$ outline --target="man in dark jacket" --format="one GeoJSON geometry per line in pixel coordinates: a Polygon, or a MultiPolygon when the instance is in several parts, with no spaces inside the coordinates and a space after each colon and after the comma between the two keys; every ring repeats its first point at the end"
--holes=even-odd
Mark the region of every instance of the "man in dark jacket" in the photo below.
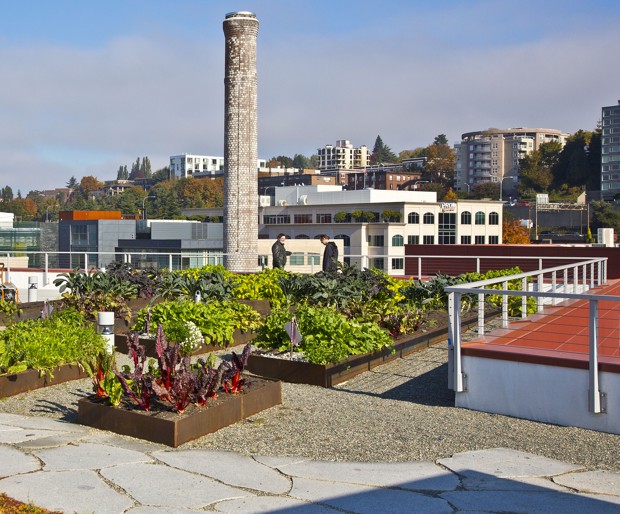
{"type": "Polygon", "coordinates": [[[325,234],[321,234],[320,239],[321,243],[325,246],[323,257],[322,268],[325,272],[338,270],[337,269],[338,253],[338,249],[335,243],[329,241],[329,237],[325,234]]]}
{"type": "Polygon", "coordinates": [[[287,260],[287,256],[291,255],[291,251],[286,251],[284,245],[286,238],[285,234],[281,233],[277,236],[276,242],[272,246],[272,256],[273,268],[279,268],[283,269],[286,264],[287,260]]]}

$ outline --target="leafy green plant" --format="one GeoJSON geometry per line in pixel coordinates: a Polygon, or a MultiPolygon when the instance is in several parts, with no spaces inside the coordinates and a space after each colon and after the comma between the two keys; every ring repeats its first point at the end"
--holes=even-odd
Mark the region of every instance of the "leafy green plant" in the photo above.
{"type": "MultiPolygon", "coordinates": [[[[309,362],[320,364],[335,363],[351,355],[366,353],[384,348],[390,347],[392,342],[388,332],[373,323],[361,323],[349,320],[343,315],[330,308],[324,307],[313,307],[306,305],[300,305],[295,312],[297,323],[303,339],[296,351],[302,351],[309,362]]],[[[275,309],[267,316],[254,342],[257,347],[273,349],[281,351],[288,350],[291,340],[283,326],[291,320],[292,314],[286,309],[275,309]]]]}
{"type": "Polygon", "coordinates": [[[106,350],[106,340],[96,332],[94,324],[86,322],[80,314],[72,309],[56,310],[48,319],[25,320],[17,322],[0,332],[0,373],[15,373],[29,369],[34,369],[51,374],[52,368],[65,364],[79,364],[91,375],[94,371],[98,356],[106,350]]]}
{"type": "Polygon", "coordinates": [[[134,329],[143,332],[150,316],[151,326],[163,325],[165,334],[179,334],[179,324],[191,321],[201,332],[206,344],[225,346],[234,341],[234,332],[238,329],[244,331],[254,331],[261,325],[261,319],[260,314],[249,306],[241,304],[235,301],[201,303],[185,300],[180,302],[166,301],[142,310],[138,314],[134,329]]]}

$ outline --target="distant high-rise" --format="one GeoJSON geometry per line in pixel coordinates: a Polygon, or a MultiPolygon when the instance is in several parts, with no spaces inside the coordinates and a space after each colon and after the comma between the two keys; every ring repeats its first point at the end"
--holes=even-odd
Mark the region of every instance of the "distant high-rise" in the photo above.
{"type": "Polygon", "coordinates": [[[601,151],[601,194],[604,199],[611,199],[616,194],[620,193],[620,99],[617,105],[604,107],[602,109],[602,128],[601,151]]]}
{"type": "Polygon", "coordinates": [[[223,28],[226,40],[225,67],[225,131],[224,154],[224,265],[229,270],[239,272],[257,271],[258,263],[258,199],[257,144],[257,96],[256,43],[259,24],[254,13],[242,11],[227,14],[223,23],[223,28]]]}

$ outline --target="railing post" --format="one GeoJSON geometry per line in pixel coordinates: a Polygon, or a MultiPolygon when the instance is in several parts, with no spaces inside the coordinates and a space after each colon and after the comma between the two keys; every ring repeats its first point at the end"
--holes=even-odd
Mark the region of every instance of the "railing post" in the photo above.
{"type": "Polygon", "coordinates": [[[450,293],[454,295],[452,303],[453,315],[452,331],[453,363],[452,367],[453,371],[453,376],[452,389],[456,392],[462,392],[465,390],[464,383],[465,378],[462,372],[461,349],[461,302],[460,293],[450,293]]]}
{"type": "Polygon", "coordinates": [[[577,294],[578,292],[579,275],[577,266],[573,266],[573,285],[572,290],[573,294],[577,294]]]}
{"type": "MultiPolygon", "coordinates": [[[[480,293],[478,296],[478,334],[481,338],[485,333],[485,322],[484,299],[484,293],[480,293]]],[[[459,297],[459,303],[460,301],[460,295],[459,297]]]]}
{"type": "Polygon", "coordinates": [[[44,264],[43,282],[43,286],[47,286],[49,283],[49,254],[46,252],[44,255],[44,260],[45,266],[44,264]]]}
{"type": "MultiPolygon", "coordinates": [[[[527,317],[527,304],[528,296],[524,295],[521,302],[522,304],[521,308],[522,306],[521,318],[523,319],[527,317]]],[[[522,278],[522,285],[521,290],[527,292],[528,290],[528,285],[527,278],[522,278]]]]}
{"type": "Polygon", "coordinates": [[[589,389],[588,393],[589,401],[589,411],[596,414],[606,412],[606,395],[600,391],[599,386],[598,351],[598,300],[590,300],[590,334],[589,377],[589,389]]]}
{"type": "MultiPolygon", "coordinates": [[[[504,328],[508,327],[508,295],[504,294],[502,296],[502,327],[504,328]]],[[[504,281],[502,284],[502,289],[508,290],[508,281],[504,281]]]]}
{"type": "Polygon", "coordinates": [[[173,270],[173,258],[172,254],[169,254],[168,257],[169,265],[168,267],[170,272],[174,271],[173,270]]]}
{"type": "MultiPolygon", "coordinates": [[[[536,291],[539,293],[543,293],[542,288],[544,287],[543,280],[543,274],[542,273],[536,275],[536,291]]],[[[537,299],[537,312],[541,312],[543,309],[544,298],[542,296],[538,296],[537,299]]]]}
{"type": "Polygon", "coordinates": [[[455,331],[453,327],[455,322],[454,309],[455,293],[449,291],[448,296],[448,372],[448,389],[453,390],[455,389],[454,362],[455,355],[454,354],[455,331]]]}
{"type": "Polygon", "coordinates": [[[476,272],[479,273],[480,273],[480,268],[481,260],[478,256],[476,259],[476,272]]]}
{"type": "Polygon", "coordinates": [[[422,278],[422,259],[420,256],[417,258],[418,266],[418,271],[417,276],[418,280],[421,280],[422,278]]]}
{"type": "MultiPolygon", "coordinates": [[[[557,285],[557,272],[553,270],[552,275],[552,292],[558,292],[556,291],[557,285]]],[[[551,304],[555,306],[558,300],[556,297],[552,297],[551,304]]]]}

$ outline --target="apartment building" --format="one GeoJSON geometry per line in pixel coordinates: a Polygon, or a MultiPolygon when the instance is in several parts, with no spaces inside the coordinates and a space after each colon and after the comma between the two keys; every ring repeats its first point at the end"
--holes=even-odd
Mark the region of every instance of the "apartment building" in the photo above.
{"type": "Polygon", "coordinates": [[[604,107],[602,109],[601,169],[601,194],[604,199],[612,199],[616,194],[620,193],[620,99],[617,105],[604,107]]]}
{"type": "MultiPolygon", "coordinates": [[[[222,176],[224,169],[224,157],[188,154],[183,154],[170,157],[170,178],[203,177],[222,176]]],[[[266,160],[262,159],[258,159],[257,168],[266,168],[266,160]]]]}
{"type": "Polygon", "coordinates": [[[322,170],[346,170],[356,168],[363,168],[368,165],[370,158],[370,153],[367,147],[363,145],[357,148],[352,145],[349,140],[338,140],[335,146],[331,145],[327,145],[323,148],[318,148],[317,152],[318,156],[318,167],[322,170]]]}
{"type": "Polygon", "coordinates": [[[469,190],[475,185],[486,182],[499,183],[505,195],[514,195],[514,188],[519,178],[519,160],[538,149],[541,144],[556,141],[564,145],[569,134],[554,129],[534,128],[514,128],[504,129],[490,128],[486,130],[466,133],[462,134],[461,143],[454,146],[457,157],[455,175],[457,190],[469,190]]]}

